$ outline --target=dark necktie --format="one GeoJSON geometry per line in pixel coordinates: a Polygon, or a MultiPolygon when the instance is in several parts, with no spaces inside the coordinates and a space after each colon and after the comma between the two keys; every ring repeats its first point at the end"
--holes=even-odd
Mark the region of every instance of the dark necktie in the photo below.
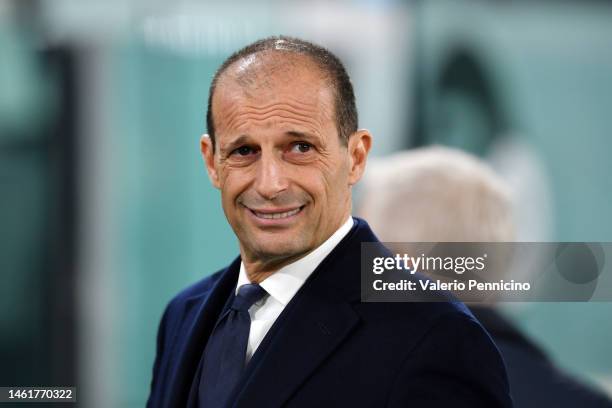
{"type": "Polygon", "coordinates": [[[200,408],[219,408],[225,406],[245,367],[246,352],[251,322],[248,310],[254,303],[263,298],[267,292],[257,284],[248,284],[240,287],[231,305],[217,323],[209,340],[204,352],[204,359],[200,379],[198,398],[200,408]]]}

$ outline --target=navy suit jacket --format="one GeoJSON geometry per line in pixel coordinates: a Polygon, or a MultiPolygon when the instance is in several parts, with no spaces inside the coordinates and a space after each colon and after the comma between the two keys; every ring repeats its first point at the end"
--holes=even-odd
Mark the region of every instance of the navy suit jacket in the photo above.
{"type": "MultiPolygon", "coordinates": [[[[355,219],[355,226],[316,269],[280,315],[254,354],[231,398],[231,407],[504,407],[512,406],[504,364],[490,337],[469,311],[459,302],[446,301],[426,303],[369,303],[360,301],[360,264],[361,242],[379,242],[364,220],[355,219]]],[[[181,407],[195,404],[189,394],[202,353],[220,312],[237,282],[240,263],[239,257],[228,267],[200,281],[178,294],[167,306],[160,324],[148,407],[181,407]]],[[[381,244],[381,254],[390,255],[381,244]]]]}
{"type": "Polygon", "coordinates": [[[577,378],[573,378],[571,374],[556,366],[546,353],[507,319],[491,308],[483,307],[472,307],[472,312],[480,321],[489,332],[497,344],[506,364],[515,407],[520,408],[537,408],[544,407],[567,408],[612,408],[612,400],[599,390],[581,382],[577,378]]]}

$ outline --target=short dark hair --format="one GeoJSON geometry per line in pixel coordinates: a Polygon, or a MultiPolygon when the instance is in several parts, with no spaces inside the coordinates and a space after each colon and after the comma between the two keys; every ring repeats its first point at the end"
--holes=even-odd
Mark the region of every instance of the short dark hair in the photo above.
{"type": "Polygon", "coordinates": [[[215,144],[215,128],[212,111],[212,100],[218,82],[223,73],[235,62],[257,53],[268,51],[275,52],[286,52],[307,56],[318,66],[329,81],[334,92],[334,106],[337,131],[342,142],[346,145],[351,134],[358,129],[358,116],[353,87],[345,68],[339,58],[325,48],[307,41],[292,37],[284,36],[272,36],[252,43],[237,51],[227,58],[216,72],[210,85],[206,118],[208,132],[214,148],[215,144]]]}

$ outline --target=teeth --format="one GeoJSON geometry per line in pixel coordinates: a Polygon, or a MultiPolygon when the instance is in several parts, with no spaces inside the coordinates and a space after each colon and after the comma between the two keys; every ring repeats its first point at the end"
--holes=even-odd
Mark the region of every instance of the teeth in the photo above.
{"type": "Polygon", "coordinates": [[[262,213],[255,211],[254,212],[257,217],[265,219],[277,219],[286,218],[294,215],[298,213],[301,209],[301,207],[290,211],[277,213],[262,213]]]}

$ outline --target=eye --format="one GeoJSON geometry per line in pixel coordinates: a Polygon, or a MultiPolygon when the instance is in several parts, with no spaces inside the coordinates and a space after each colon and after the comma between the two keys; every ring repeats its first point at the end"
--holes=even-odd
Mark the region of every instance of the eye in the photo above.
{"type": "Polygon", "coordinates": [[[294,152],[301,153],[305,153],[309,152],[312,148],[312,145],[308,143],[304,142],[298,142],[293,145],[291,150],[294,152]]]}
{"type": "Polygon", "coordinates": [[[231,155],[235,155],[236,154],[240,156],[247,156],[251,154],[255,153],[255,150],[252,148],[248,146],[241,146],[231,152],[231,155]]]}

